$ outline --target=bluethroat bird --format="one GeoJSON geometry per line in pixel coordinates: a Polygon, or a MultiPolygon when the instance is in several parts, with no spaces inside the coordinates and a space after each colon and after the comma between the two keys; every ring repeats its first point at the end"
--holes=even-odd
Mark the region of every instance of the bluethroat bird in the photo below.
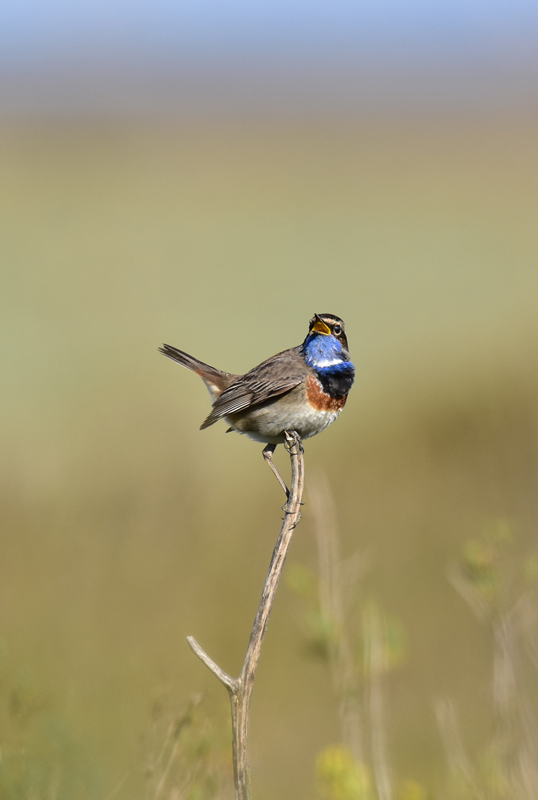
{"type": "Polygon", "coordinates": [[[302,344],[274,355],[243,375],[237,375],[219,370],[170,345],[164,344],[160,352],[199,375],[207,386],[213,402],[213,408],[201,426],[203,430],[223,418],[228,424],[228,430],[246,434],[255,440],[266,444],[262,454],[287,495],[287,488],[273,463],[272,456],[277,445],[285,442],[285,433],[295,431],[303,439],[310,438],[327,428],[339,415],[345,404],[354,379],[355,370],[350,358],[343,320],[332,314],[315,314],[310,321],[308,335],[302,344]]]}

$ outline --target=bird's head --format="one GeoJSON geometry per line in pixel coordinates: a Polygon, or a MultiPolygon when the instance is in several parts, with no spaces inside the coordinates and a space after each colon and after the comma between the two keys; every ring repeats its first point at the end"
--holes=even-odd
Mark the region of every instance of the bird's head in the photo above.
{"type": "Polygon", "coordinates": [[[343,320],[334,314],[315,314],[309,324],[309,332],[308,337],[317,334],[324,336],[332,336],[339,341],[345,350],[348,351],[348,344],[343,320]]]}

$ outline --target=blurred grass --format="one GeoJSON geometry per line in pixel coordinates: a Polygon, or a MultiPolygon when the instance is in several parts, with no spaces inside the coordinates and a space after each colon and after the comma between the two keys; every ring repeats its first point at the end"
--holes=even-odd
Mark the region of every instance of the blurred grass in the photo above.
{"type": "MultiPolygon", "coordinates": [[[[432,782],[441,769],[442,751],[432,709],[437,696],[451,695],[459,708],[467,742],[476,747],[493,722],[487,689],[491,670],[490,641],[445,579],[447,564],[489,519],[510,518],[519,530],[520,547],[527,547],[536,532],[538,268],[536,119],[464,119],[448,124],[429,119],[331,125],[128,126],[66,123],[2,125],[0,207],[3,272],[0,325],[3,344],[0,490],[3,510],[0,564],[0,626],[9,664],[0,692],[5,709],[0,739],[9,744],[14,724],[6,710],[19,673],[31,676],[32,691],[49,699],[37,717],[61,724],[91,767],[85,786],[118,788],[115,797],[143,797],[143,745],[154,693],[171,686],[170,703],[180,708],[194,691],[205,690],[210,715],[226,726],[226,698],[186,648],[185,636],[192,633],[229,672],[238,671],[278,527],[281,498],[256,445],[216,427],[201,435],[197,429],[209,406],[204,385],[158,356],[155,348],[165,340],[230,371],[241,372],[272,353],[301,341],[313,311],[331,311],[344,317],[359,378],[343,417],[324,436],[307,443],[307,470],[325,466],[337,499],[345,550],[363,547],[374,560],[365,588],[403,622],[410,652],[390,697],[390,735],[395,767],[405,779],[432,782]]],[[[304,658],[298,643],[291,593],[282,586],[259,672],[253,706],[253,768],[257,797],[310,798],[313,793],[315,756],[337,737],[336,713],[323,669],[304,658]]],[[[308,509],[295,541],[293,557],[312,565],[314,545],[308,509]]],[[[48,742],[40,727],[32,742],[48,742]]]]}

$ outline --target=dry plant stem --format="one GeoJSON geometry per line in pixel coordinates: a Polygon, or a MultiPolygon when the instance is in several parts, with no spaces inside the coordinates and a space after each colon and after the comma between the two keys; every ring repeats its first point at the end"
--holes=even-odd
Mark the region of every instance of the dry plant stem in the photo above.
{"type": "Polygon", "coordinates": [[[392,800],[392,791],[385,736],[382,678],[387,669],[386,636],[383,630],[379,612],[373,606],[368,613],[365,629],[369,634],[370,645],[368,655],[370,720],[371,726],[372,759],[377,791],[380,800],[392,800]]]}
{"type": "Polygon", "coordinates": [[[250,772],[248,750],[248,729],[250,701],[262,644],[293,532],[301,517],[301,508],[304,485],[304,457],[301,439],[296,432],[287,432],[285,445],[290,455],[291,463],[291,481],[288,500],[284,508],[285,515],[274,551],[250,638],[243,666],[239,677],[234,679],[221,669],[205,652],[192,637],[187,637],[188,642],[194,652],[227,688],[231,700],[234,777],[236,800],[250,800],[250,772]]]}
{"type": "Polygon", "coordinates": [[[310,481],[309,504],[313,511],[319,559],[319,586],[320,608],[325,618],[333,621],[337,633],[331,644],[330,661],[333,687],[339,698],[339,715],[343,742],[350,750],[357,761],[364,761],[364,750],[361,713],[358,700],[359,690],[357,673],[354,665],[353,650],[346,623],[346,615],[349,598],[354,596],[356,585],[365,569],[364,558],[357,552],[349,559],[343,560],[341,556],[337,525],[337,511],[326,472],[318,472],[310,481]]]}

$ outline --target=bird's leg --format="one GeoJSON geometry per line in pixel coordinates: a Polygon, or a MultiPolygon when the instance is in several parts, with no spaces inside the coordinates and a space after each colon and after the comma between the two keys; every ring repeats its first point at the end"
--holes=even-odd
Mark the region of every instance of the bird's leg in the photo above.
{"type": "Polygon", "coordinates": [[[267,444],[262,453],[265,460],[274,474],[285,493],[287,498],[289,498],[289,491],[284,481],[280,475],[272,459],[273,452],[275,451],[277,444],[267,444]]]}

